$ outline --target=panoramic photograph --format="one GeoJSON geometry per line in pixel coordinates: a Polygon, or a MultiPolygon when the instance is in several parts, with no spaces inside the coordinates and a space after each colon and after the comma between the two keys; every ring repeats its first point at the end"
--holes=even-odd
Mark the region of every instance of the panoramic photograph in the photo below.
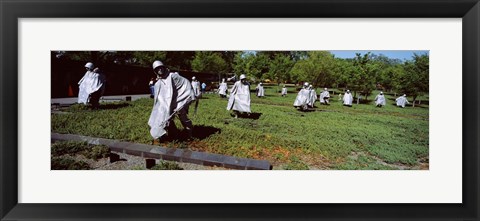
{"type": "Polygon", "coordinates": [[[51,51],[51,170],[429,170],[429,50],[336,50],[314,51],[246,51],[51,51]]]}

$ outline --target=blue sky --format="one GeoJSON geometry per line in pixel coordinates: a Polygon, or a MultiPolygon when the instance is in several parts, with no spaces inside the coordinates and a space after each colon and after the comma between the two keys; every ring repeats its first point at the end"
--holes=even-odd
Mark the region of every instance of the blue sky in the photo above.
{"type": "Polygon", "coordinates": [[[361,53],[362,55],[368,52],[372,52],[374,54],[382,54],[392,59],[409,60],[411,60],[414,53],[421,54],[429,54],[429,51],[425,50],[373,50],[332,50],[331,53],[335,55],[335,57],[342,58],[351,58],[355,57],[355,53],[361,53]]]}

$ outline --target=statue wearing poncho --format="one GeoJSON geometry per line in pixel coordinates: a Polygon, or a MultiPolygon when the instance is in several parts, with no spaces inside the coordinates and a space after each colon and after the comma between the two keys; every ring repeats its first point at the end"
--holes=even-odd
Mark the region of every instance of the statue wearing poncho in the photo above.
{"type": "Polygon", "coordinates": [[[347,90],[347,91],[343,97],[343,104],[346,106],[352,106],[353,98],[352,93],[351,95],[350,91],[347,90]]]}
{"type": "Polygon", "coordinates": [[[265,93],[264,88],[262,83],[259,83],[256,88],[257,92],[257,97],[264,97],[265,95],[265,93]]]}
{"type": "Polygon", "coordinates": [[[105,76],[100,73],[98,68],[92,69],[94,68],[93,63],[89,62],[84,67],[88,70],[83,77],[78,83],[79,87],[78,103],[86,104],[90,102],[94,105],[98,105],[98,100],[103,94],[105,87],[105,76]],[[95,95],[92,100],[92,95],[95,95]]]}
{"type": "Polygon", "coordinates": [[[326,87],[323,92],[320,95],[320,103],[323,104],[329,104],[329,100],[330,96],[329,92],[326,87]]]}
{"type": "Polygon", "coordinates": [[[375,98],[375,103],[377,107],[381,107],[386,105],[386,101],[384,96],[382,91],[381,93],[380,91],[380,95],[379,93],[375,98]]]}
{"type": "Polygon", "coordinates": [[[189,104],[195,99],[194,93],[191,85],[189,81],[175,72],[176,73],[170,73],[164,78],[159,79],[155,85],[154,104],[148,123],[150,127],[150,133],[153,138],[157,139],[167,133],[166,129],[176,113],[179,117],[181,122],[185,129],[189,131],[189,135],[191,135],[191,131],[193,127],[192,122],[187,118],[189,104]]]}
{"type": "Polygon", "coordinates": [[[201,95],[200,82],[195,79],[197,78],[193,77],[192,76],[192,81],[191,83],[195,97],[201,97],[201,95]]]}
{"type": "Polygon", "coordinates": [[[287,94],[287,88],[284,86],[281,91],[281,95],[284,96],[288,95],[287,94]]]}
{"type": "Polygon", "coordinates": [[[226,84],[225,79],[222,79],[222,83],[220,84],[218,92],[220,96],[224,97],[228,94],[226,94],[227,88],[227,82],[226,84]]]}
{"type": "Polygon", "coordinates": [[[398,107],[400,107],[404,108],[406,104],[410,104],[409,103],[406,97],[406,94],[404,94],[404,95],[396,99],[396,103],[398,107]]]}
{"type": "Polygon", "coordinates": [[[79,103],[87,104],[90,92],[90,86],[92,82],[92,78],[91,76],[93,73],[93,71],[89,70],[87,70],[85,74],[82,78],[78,83],[79,87],[78,102],[79,103]]]}
{"type": "Polygon", "coordinates": [[[240,76],[241,80],[240,81],[236,81],[231,91],[227,107],[227,110],[232,110],[240,112],[249,113],[251,112],[250,107],[250,86],[245,80],[244,82],[245,76],[240,76]]]}
{"type": "Polygon", "coordinates": [[[309,83],[305,83],[304,86],[299,92],[294,102],[293,106],[298,108],[299,107],[305,110],[307,109],[308,102],[310,101],[310,91],[308,88],[309,83]]]}

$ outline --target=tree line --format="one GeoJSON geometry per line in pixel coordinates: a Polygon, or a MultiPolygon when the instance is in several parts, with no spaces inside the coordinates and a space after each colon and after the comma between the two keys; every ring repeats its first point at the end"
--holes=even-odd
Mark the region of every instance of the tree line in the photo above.
{"type": "Polygon", "coordinates": [[[412,96],[414,101],[420,95],[428,93],[429,87],[429,54],[414,54],[411,60],[393,59],[381,54],[375,54],[370,52],[362,54],[358,53],[354,58],[338,58],[328,51],[87,51],[54,51],[56,57],[73,60],[91,61],[97,64],[116,63],[114,64],[141,66],[149,67],[153,60],[161,60],[173,70],[184,70],[202,72],[216,73],[222,76],[236,74],[246,74],[250,80],[257,82],[267,80],[278,83],[295,83],[308,82],[317,87],[339,88],[348,89],[355,93],[360,93],[367,98],[376,89],[383,90],[387,92],[402,93],[412,96]]]}

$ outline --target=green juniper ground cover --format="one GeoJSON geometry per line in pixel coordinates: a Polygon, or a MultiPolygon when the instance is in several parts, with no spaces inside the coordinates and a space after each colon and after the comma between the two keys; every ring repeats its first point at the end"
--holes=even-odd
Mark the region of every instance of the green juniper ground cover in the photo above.
{"type": "MultiPolygon", "coordinates": [[[[394,105],[394,96],[386,93],[387,105],[382,108],[375,107],[372,100],[377,91],[368,98],[371,100],[357,106],[355,101],[353,107],[343,107],[336,94],[331,96],[331,105],[327,106],[316,103],[315,111],[307,112],[296,111],[292,106],[296,95],[296,89],[289,86],[287,98],[279,96],[280,87],[274,85],[266,86],[266,98],[256,98],[252,92],[251,109],[254,113],[248,118],[233,118],[226,109],[227,99],[220,99],[217,94],[205,94],[200,101],[197,116],[193,115],[193,105],[190,106],[190,117],[194,124],[193,141],[172,140],[161,142],[162,146],[195,150],[241,157],[267,160],[273,165],[273,169],[331,169],[335,170],[380,169],[428,169],[429,143],[429,110],[427,102],[411,107],[399,108],[394,105]]],[[[52,114],[51,132],[76,134],[150,144],[152,140],[147,123],[152,107],[152,99],[146,98],[131,102],[103,103],[99,110],[92,111],[81,105],[73,105],[64,111],[70,114],[52,114]]],[[[176,123],[180,134],[183,130],[177,118],[176,123]]],[[[428,100],[428,96],[416,98],[423,101],[428,100]]],[[[317,89],[318,95],[321,89],[317,89]]]]}
{"type": "MultiPolygon", "coordinates": [[[[94,145],[78,141],[59,141],[51,144],[51,170],[83,170],[98,169],[101,167],[98,165],[91,167],[96,164],[92,162],[109,157],[111,151],[107,146],[101,145],[94,145]]],[[[177,163],[169,161],[161,161],[151,168],[151,170],[182,170],[183,168],[179,167],[177,163]]],[[[133,166],[129,168],[135,170],[144,170],[145,166],[133,166]]]]}
{"type": "Polygon", "coordinates": [[[80,170],[91,169],[87,162],[81,160],[75,159],[75,155],[82,155],[86,158],[96,160],[100,158],[108,157],[110,151],[108,147],[100,145],[90,145],[83,142],[79,142],[68,141],[62,142],[53,143],[51,147],[51,165],[52,169],[59,170],[80,170]]]}

